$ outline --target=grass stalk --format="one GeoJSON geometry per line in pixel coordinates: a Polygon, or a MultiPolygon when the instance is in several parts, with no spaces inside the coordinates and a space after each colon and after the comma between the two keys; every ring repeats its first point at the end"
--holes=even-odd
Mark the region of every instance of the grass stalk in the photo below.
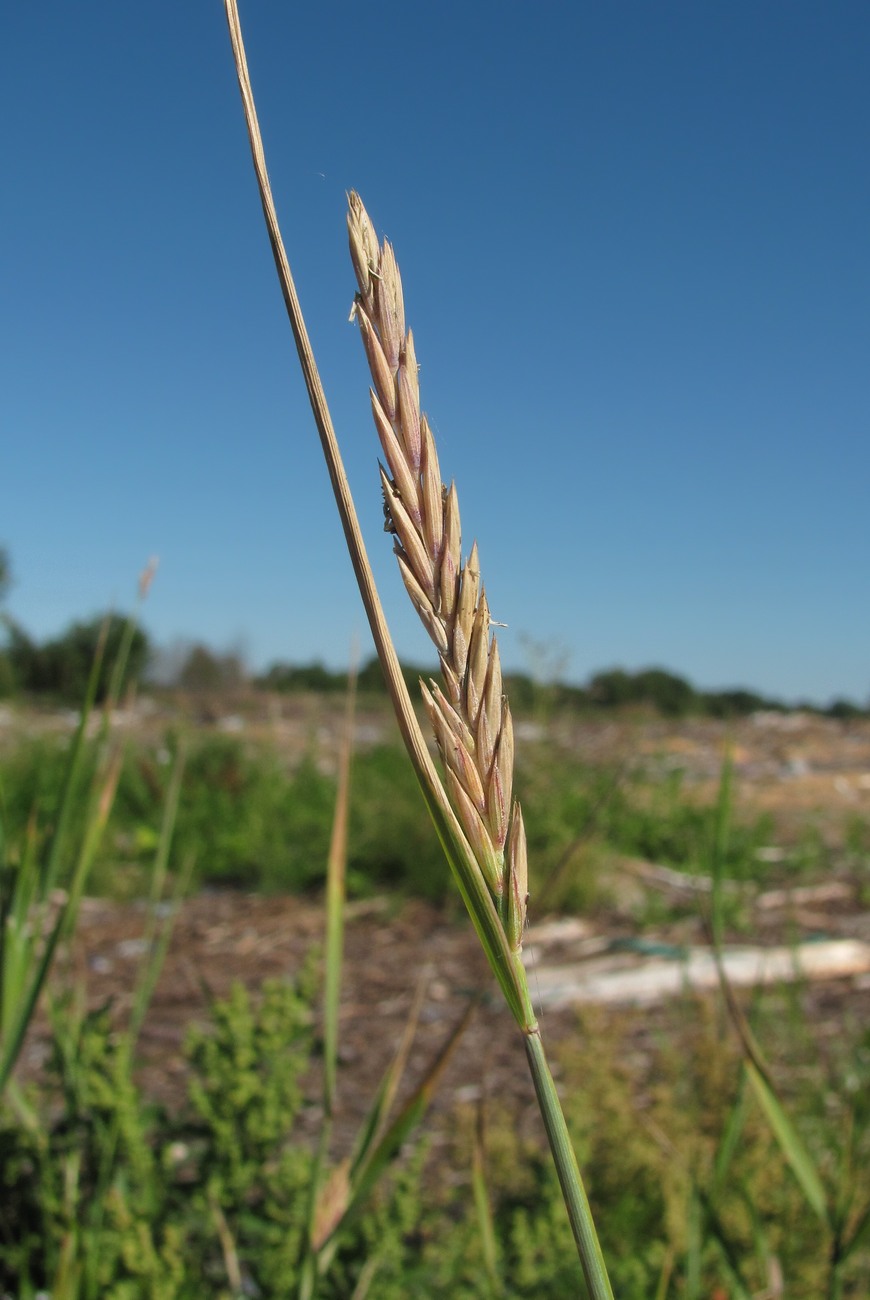
{"type": "MultiPolygon", "coordinates": [[[[491,967],[525,1039],[529,1063],[581,1262],[593,1300],[605,1300],[612,1295],[588,1202],[536,1022],[520,952],[526,902],[525,839],[518,807],[511,810],[512,731],[494,645],[489,638],[489,610],[480,590],[476,546],[462,569],[459,564],[458,510],[453,489],[443,499],[432,434],[412,411],[419,398],[411,336],[405,336],[400,281],[388,244],[374,265],[375,246],[368,223],[359,221],[356,245],[351,223],[351,249],[360,290],[356,303],[374,379],[377,399],[395,433],[395,408],[405,409],[416,437],[404,443],[422,506],[418,525],[410,493],[401,493],[401,457],[388,458],[393,478],[382,475],[388,517],[400,540],[399,557],[406,586],[440,653],[445,692],[433,685],[423,696],[434,724],[452,798],[447,793],[431,759],[407,690],[379,599],[279,227],[267,171],[236,1],[225,0],[225,8],[254,167],[270,244],[351,559],[403,739],[455,879],[491,967]],[[473,753],[485,755],[486,789],[482,789],[484,762],[467,762],[472,747],[463,733],[470,719],[478,724],[473,753]],[[372,327],[371,310],[385,302],[381,331],[372,327]],[[379,285],[377,275],[384,270],[384,258],[389,262],[390,276],[379,285]],[[425,567],[437,555],[438,571],[425,567]]],[[[363,206],[351,196],[351,216],[358,215],[363,206]]]]}
{"type": "Polygon", "coordinates": [[[348,813],[356,694],[357,668],[355,660],[351,665],[348,681],[343,739],[339,763],[336,802],[327,863],[325,980],[324,985],[324,1113],[331,1120],[335,1104],[339,1027],[340,993],[344,935],[348,813]]]}
{"type": "Polygon", "coordinates": [[[339,763],[336,799],[328,854],[326,883],[325,962],[323,1008],[323,1120],[310,1182],[307,1212],[307,1227],[297,1295],[298,1300],[311,1300],[317,1286],[319,1238],[325,1203],[327,1215],[340,1215],[342,1207],[337,1198],[347,1199],[346,1178],[341,1188],[336,1188],[337,1171],[333,1171],[331,1185],[324,1181],[336,1104],[340,1001],[345,919],[347,842],[351,768],[355,715],[357,668],[353,655],[346,694],[344,728],[339,763]]]}
{"type": "Polygon", "coordinates": [[[526,1052],[538,1102],[556,1168],[558,1178],[591,1300],[612,1300],[612,1293],[603,1256],[573,1146],[540,1035],[536,1033],[524,1037],[526,1052]]]}
{"type": "MultiPolygon", "coordinates": [[[[326,1173],[336,1104],[340,992],[343,950],[348,817],[356,692],[356,667],[354,662],[349,675],[344,733],[327,869],[326,906],[326,942],[324,992],[324,1051],[323,1118],[309,1188],[306,1229],[300,1262],[297,1300],[313,1300],[320,1280],[329,1273],[346,1229],[360,1215],[370,1195],[425,1114],[439,1080],[471,1018],[475,1007],[471,1004],[392,1122],[388,1119],[408,1063],[425,998],[427,974],[422,974],[395,1057],[387,1068],[359,1130],[352,1152],[326,1173]]],[[[361,1272],[355,1294],[365,1295],[380,1262],[375,1253],[361,1272]]]]}
{"type": "Polygon", "coordinates": [[[145,949],[149,954],[137,984],[126,1037],[128,1054],[132,1058],[165,958],[179,908],[188,891],[193,874],[194,856],[189,854],[176,880],[167,916],[161,918],[160,910],[168,868],[170,850],[177,816],[186,755],[183,743],[176,755],[166,795],[154,864],[151,878],[149,919],[144,937],[145,949]]]}

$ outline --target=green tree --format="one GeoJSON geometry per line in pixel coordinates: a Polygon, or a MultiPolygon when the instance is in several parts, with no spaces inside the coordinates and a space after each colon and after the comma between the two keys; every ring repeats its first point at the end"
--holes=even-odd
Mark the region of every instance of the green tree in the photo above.
{"type": "Polygon", "coordinates": [[[754,692],[741,688],[737,688],[716,692],[708,692],[702,697],[705,711],[713,717],[722,718],[745,716],[758,710],[779,709],[783,707],[776,701],[770,700],[754,692]]]}
{"type": "Polygon", "coordinates": [[[617,668],[598,673],[589,682],[589,695],[594,703],[607,707],[616,707],[629,704],[646,703],[651,704],[663,715],[671,717],[682,716],[697,709],[699,703],[697,694],[689,682],[661,668],[651,668],[632,674],[617,668]]]}
{"type": "Polygon", "coordinates": [[[589,694],[594,703],[606,707],[615,707],[632,702],[635,698],[632,676],[622,669],[616,668],[597,673],[589,680],[589,694]]]}
{"type": "Polygon", "coordinates": [[[697,708],[698,702],[696,692],[688,681],[661,668],[651,668],[639,672],[634,679],[634,687],[637,699],[650,702],[665,716],[672,717],[684,716],[697,708]]]}
{"type": "MultiPolygon", "coordinates": [[[[107,627],[102,669],[96,698],[101,701],[107,692],[112,668],[117,657],[127,620],[116,614],[104,618],[99,617],[83,622],[75,622],[59,637],[39,645],[33,642],[23,630],[14,625],[10,626],[9,654],[16,684],[19,689],[38,694],[46,694],[73,704],[80,703],[84,697],[91,668],[104,625],[107,627]]],[[[134,632],[123,685],[139,678],[148,659],[149,645],[146,634],[137,627],[134,632]]]]}
{"type": "Polygon", "coordinates": [[[317,660],[309,664],[295,665],[277,662],[272,664],[263,676],[257,679],[257,684],[265,689],[286,693],[303,693],[308,691],[329,692],[343,691],[347,689],[347,674],[331,671],[317,660]]]}

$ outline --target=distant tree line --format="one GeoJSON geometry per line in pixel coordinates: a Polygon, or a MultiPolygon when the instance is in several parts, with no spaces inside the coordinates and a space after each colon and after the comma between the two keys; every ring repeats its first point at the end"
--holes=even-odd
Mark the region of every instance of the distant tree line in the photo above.
{"type": "MultiPolygon", "coordinates": [[[[5,644],[0,652],[0,695],[10,696],[21,693],[46,697],[70,704],[80,704],[84,698],[98,647],[102,647],[101,665],[97,685],[97,701],[101,701],[107,692],[113,666],[117,657],[127,619],[118,614],[72,623],[62,635],[39,643],[8,618],[4,619],[6,635],[5,644]]],[[[149,646],[147,635],[137,628],[134,632],[125,674],[125,683],[140,678],[148,660],[149,646]]]]}
{"type": "MultiPolygon", "coordinates": [[[[17,624],[7,617],[2,618],[5,635],[0,650],[0,697],[27,695],[72,705],[80,705],[85,695],[92,668],[99,649],[101,658],[96,697],[98,703],[105,697],[128,618],[118,615],[107,615],[73,623],[59,636],[40,643],[32,638],[17,624]]],[[[218,655],[200,643],[185,646],[173,656],[176,661],[169,676],[165,672],[157,679],[150,674],[161,656],[155,654],[147,634],[137,626],[133,632],[122,691],[129,682],[163,685],[193,695],[224,695],[247,684],[245,669],[238,655],[218,655]]]]}
{"type": "MultiPolygon", "coordinates": [[[[282,693],[301,693],[312,692],[340,694],[346,692],[348,685],[348,672],[330,670],[318,661],[306,665],[274,664],[263,674],[254,678],[254,684],[257,688],[282,693]]],[[[357,672],[357,688],[360,693],[386,695],[386,686],[379,660],[374,656],[357,672]]],[[[402,665],[402,674],[410,692],[419,691],[418,683],[421,678],[426,681],[438,672],[432,666],[420,668],[412,665],[402,665]]]]}
{"type": "MultiPolygon", "coordinates": [[[[559,682],[543,685],[527,674],[515,673],[505,675],[505,687],[515,712],[591,712],[633,707],[653,709],[665,718],[704,716],[723,718],[743,716],[762,710],[785,712],[794,707],[825,716],[846,719],[870,716],[870,710],[840,699],[824,709],[804,701],[792,707],[782,701],[742,688],[720,691],[697,690],[688,680],[656,666],[634,673],[617,667],[594,674],[584,686],[559,682]]],[[[256,688],[284,693],[343,693],[347,687],[347,672],[329,670],[320,661],[304,665],[274,664],[263,674],[253,679],[256,688]]],[[[387,693],[379,662],[376,657],[367,662],[357,677],[360,693],[387,693]]],[[[434,675],[432,668],[403,665],[402,673],[414,699],[420,679],[427,680],[434,675]]]]}
{"type": "MultiPolygon", "coordinates": [[[[745,716],[760,710],[786,712],[790,707],[845,720],[870,716],[870,711],[842,698],[824,709],[806,702],[794,706],[746,689],[710,692],[696,689],[688,680],[659,667],[632,672],[616,668],[594,674],[584,686],[558,682],[543,684],[524,673],[505,674],[505,687],[515,713],[551,716],[567,712],[576,714],[645,708],[671,719],[699,716],[722,718],[745,716]]],[[[97,699],[103,699],[126,620],[119,614],[72,623],[62,635],[39,643],[27,635],[17,624],[4,617],[5,643],[0,650],[0,698],[26,694],[76,706],[83,699],[99,639],[106,636],[97,699]]],[[[216,653],[200,643],[186,647],[170,673],[159,675],[159,686],[194,695],[222,696],[250,685],[257,690],[288,694],[343,694],[348,686],[348,672],[329,669],[319,661],[302,665],[275,663],[264,673],[249,679],[239,655],[216,653]]],[[[134,633],[126,679],[149,682],[149,667],[155,660],[147,633],[138,628],[134,633]]],[[[373,656],[358,673],[357,687],[361,695],[386,696],[386,688],[379,661],[373,656]]],[[[435,674],[432,666],[403,665],[402,672],[413,699],[417,697],[421,677],[425,682],[435,674]]]]}
{"type": "MultiPolygon", "coordinates": [[[[689,681],[658,666],[632,672],[618,667],[595,673],[585,685],[541,681],[523,672],[506,675],[505,684],[514,712],[547,716],[566,712],[587,713],[605,710],[648,709],[668,718],[703,716],[722,718],[744,716],[760,710],[785,711],[792,707],[844,720],[870,716],[870,701],[865,708],[842,698],[824,709],[805,702],[792,706],[744,688],[712,692],[696,689],[689,681]]],[[[0,609],[0,698],[21,694],[43,697],[75,705],[83,699],[100,637],[106,637],[97,699],[105,694],[126,619],[117,614],[72,623],[62,635],[40,643],[31,638],[10,616],[0,609]]],[[[127,672],[128,679],[141,679],[151,672],[152,683],[193,694],[219,696],[244,688],[249,682],[240,654],[217,654],[201,643],[186,644],[155,655],[145,631],[135,630],[127,672]]],[[[249,683],[256,689],[284,693],[343,693],[347,688],[348,674],[315,662],[304,665],[276,663],[249,683]]],[[[368,661],[358,673],[358,690],[363,694],[385,695],[386,687],[377,657],[368,661]]],[[[404,665],[402,672],[413,698],[417,697],[419,679],[437,675],[433,666],[404,665]]],[[[12,584],[7,552],[0,546],[0,605],[12,584]]]]}

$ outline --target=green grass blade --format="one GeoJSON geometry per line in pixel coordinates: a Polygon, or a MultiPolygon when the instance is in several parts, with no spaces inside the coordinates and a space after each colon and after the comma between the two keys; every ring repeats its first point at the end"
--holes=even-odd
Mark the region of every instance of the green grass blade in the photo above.
{"type": "Polygon", "coordinates": [[[394,1119],[351,1171],[350,1197],[339,1227],[344,1224],[358,1211],[389,1163],[414,1129],[418,1126],[430,1103],[442,1076],[476,1009],[474,1003],[468,1008],[420,1082],[394,1119]]]}
{"type": "MultiPolygon", "coordinates": [[[[120,774],[121,752],[117,750],[106,756],[94,774],[83,836],[66,899],[46,940],[39,960],[33,968],[34,945],[19,947],[15,967],[11,970],[4,956],[4,988],[2,1006],[8,1006],[7,990],[11,979],[22,992],[16,1002],[14,1015],[3,1024],[3,1041],[0,1056],[0,1093],[4,1087],[13,1068],[60,939],[71,929],[84,888],[109,816],[120,774]]],[[[16,906],[22,922],[21,934],[25,933],[24,924],[37,896],[46,902],[56,883],[66,850],[70,823],[76,802],[84,757],[86,732],[98,689],[109,626],[107,619],[103,625],[92,663],[79,722],[72,745],[60,801],[57,824],[52,837],[44,876],[40,880],[35,854],[26,856],[27,869],[21,880],[22,893],[16,906]]],[[[108,723],[108,709],[115,703],[137,623],[132,616],[127,622],[118,655],[115,661],[104,720],[104,734],[108,723]]]]}
{"type": "Polygon", "coordinates": [[[425,996],[427,978],[425,974],[419,979],[414,999],[406,1021],[398,1048],[380,1083],[368,1113],[357,1137],[351,1161],[351,1179],[364,1166],[374,1145],[383,1132],[410,1054],[425,996]]]}
{"type": "Polygon", "coordinates": [[[329,1196],[329,1188],[324,1178],[329,1149],[337,1090],[337,1071],[341,981],[343,960],[349,796],[357,681],[356,655],[352,653],[345,704],[345,722],[339,765],[336,797],[327,862],[324,1001],[323,1008],[324,1038],[323,1121],[312,1169],[307,1198],[306,1227],[297,1293],[298,1300],[311,1300],[316,1290],[321,1229],[318,1220],[325,1198],[329,1196]]]}
{"type": "Polygon", "coordinates": [[[158,927],[150,927],[146,939],[149,956],[137,981],[133,1007],[126,1034],[130,1055],[134,1051],[164,963],[182,901],[188,892],[193,875],[195,857],[190,853],[186,858],[178,875],[167,914],[158,927]]]}
{"type": "Polygon", "coordinates": [[[175,885],[168,915],[161,926],[158,920],[158,905],[162,897],[180,796],[186,755],[183,744],[177,752],[166,795],[154,865],[152,870],[150,894],[151,910],[145,936],[146,950],[150,955],[140,971],[126,1034],[129,1054],[133,1053],[163,965],[180,905],[189,887],[195,859],[192,854],[186,858],[175,885]]]}
{"type": "Polygon", "coordinates": [[[654,1300],[666,1300],[674,1267],[674,1252],[673,1247],[669,1247],[665,1255],[655,1294],[654,1300]]]}
{"type": "Polygon", "coordinates": [[[746,1075],[742,1072],[737,1096],[728,1116],[716,1153],[712,1182],[712,1193],[713,1199],[719,1193],[725,1184],[733,1158],[738,1148],[747,1117],[747,1104],[746,1075]]]}
{"type": "Polygon", "coordinates": [[[45,876],[44,889],[46,894],[54,887],[62,864],[70,822],[77,798],[77,789],[84,757],[87,726],[96,698],[108,634],[109,624],[106,619],[102,626],[90,671],[86,692],[71,749],[59,806],[58,819],[51,841],[45,876]]]}
{"type": "Polygon", "coordinates": [[[0,990],[0,1039],[7,1032],[23,996],[37,941],[36,936],[42,924],[45,908],[37,909],[40,880],[40,874],[35,851],[35,825],[31,816],[25,838],[24,853],[21,862],[4,864],[0,878],[0,990]]]}
{"type": "Polygon", "coordinates": [[[711,933],[712,946],[724,999],[742,1046],[746,1075],[762,1110],[786,1160],[798,1181],[808,1204],[826,1227],[831,1228],[831,1220],[825,1190],[816,1167],[774,1090],[762,1052],[739,1006],[727,977],[721,958],[723,924],[722,903],[725,857],[732,793],[732,764],[729,757],[723,766],[719,792],[711,867],[713,879],[711,933]]]}
{"type": "MultiPolygon", "coordinates": [[[[116,656],[113,664],[106,695],[107,712],[116,707],[119,701],[135,633],[138,625],[138,618],[136,614],[132,614],[125,622],[116,656]]],[[[140,601],[143,597],[142,589],[140,582],[140,601]]]]}
{"type": "Polygon", "coordinates": [[[375,1255],[368,1259],[361,1269],[358,1279],[350,1300],[367,1300],[377,1273],[382,1265],[382,1260],[379,1256],[375,1255]]]}
{"type": "Polygon", "coordinates": [[[343,740],[339,766],[336,799],[327,866],[325,983],[324,992],[324,1109],[327,1117],[333,1114],[336,1091],[341,978],[343,954],[349,797],[355,709],[357,671],[355,661],[349,670],[343,740]]]}
{"type": "Polygon", "coordinates": [[[152,872],[149,892],[150,900],[154,905],[162,898],[167,873],[172,842],[178,810],[181,790],[187,758],[186,743],[182,737],[177,749],[165,797],[158,840],[152,872]]]}
{"type": "Polygon", "coordinates": [[[72,928],[77,914],[77,909],[106,827],[114,801],[123,763],[123,750],[119,746],[106,755],[95,776],[91,792],[90,805],[82,841],[68,889],[68,897],[64,911],[66,931],[72,928]]]}
{"type": "MultiPolygon", "coordinates": [[[[379,1179],[427,1110],[442,1075],[475,1010],[473,1003],[467,1010],[415,1090],[389,1127],[373,1126],[371,1113],[365,1128],[367,1134],[358,1141],[356,1155],[347,1163],[346,1171],[334,1170],[334,1174],[342,1173],[339,1200],[329,1217],[329,1231],[322,1234],[313,1253],[317,1275],[322,1276],[327,1272],[338,1248],[340,1233],[358,1216],[379,1179]]],[[[392,1091],[396,1071],[395,1063],[390,1069],[380,1091],[392,1091]]],[[[300,1289],[300,1300],[305,1300],[314,1293],[310,1288],[300,1289]]],[[[406,1057],[404,1041],[407,1037],[407,1029],[398,1057],[406,1057]]],[[[376,1103],[372,1113],[383,1108],[376,1103]]]]}
{"type": "Polygon", "coordinates": [[[808,1204],[826,1227],[830,1227],[827,1197],[815,1164],[778,1098],[766,1075],[753,1060],[747,1059],[745,1065],[747,1076],[762,1110],[786,1160],[793,1172],[808,1204]]]}
{"type": "Polygon", "coordinates": [[[851,1229],[841,1248],[841,1255],[844,1260],[859,1246],[863,1244],[865,1239],[870,1239],[870,1203],[851,1228],[851,1229]]]}
{"type": "Polygon", "coordinates": [[[485,1144],[485,1109],[482,1097],[478,1106],[472,1148],[472,1189],[479,1234],[483,1253],[484,1266],[490,1282],[493,1296],[501,1296],[504,1291],[498,1267],[498,1255],[494,1220],[486,1173],[485,1144]]]}
{"type": "Polygon", "coordinates": [[[120,773],[121,753],[117,750],[111,757],[98,787],[86,825],[84,839],[69,888],[50,932],[46,938],[42,952],[31,974],[20,1002],[16,1007],[10,1025],[4,1027],[2,1050],[0,1054],[0,1094],[5,1087],[16,1061],[59,943],[74,921],[84,885],[110,812],[120,773]]]}
{"type": "Polygon", "coordinates": [[[686,1255],[686,1272],[684,1293],[686,1300],[701,1300],[701,1264],[702,1242],[702,1204],[697,1187],[693,1185],[688,1202],[686,1233],[687,1238],[686,1255]]]}

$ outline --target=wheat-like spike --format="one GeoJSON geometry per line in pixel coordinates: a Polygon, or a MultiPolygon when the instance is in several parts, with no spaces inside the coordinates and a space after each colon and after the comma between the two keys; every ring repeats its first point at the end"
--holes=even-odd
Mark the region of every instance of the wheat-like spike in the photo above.
{"type": "Polygon", "coordinates": [[[502,677],[495,637],[490,636],[490,610],[481,582],[478,550],[475,542],[464,565],[461,561],[461,532],[457,493],[443,486],[432,429],[420,405],[419,376],[412,333],[406,330],[401,278],[392,246],[386,240],[380,246],[360,197],[350,193],[348,220],[350,250],[359,289],[352,314],[358,319],[374,387],[370,392],[374,421],[389,472],[380,470],[388,528],[392,531],[401,574],[412,601],[439,652],[444,688],[423,685],[423,696],[445,768],[449,795],[501,916],[512,947],[519,949],[525,920],[527,876],[525,834],[518,803],[511,810],[513,735],[509,706],[502,692],[502,677]]]}
{"type": "Polygon", "coordinates": [[[508,849],[507,903],[505,915],[505,927],[508,938],[515,949],[521,947],[528,897],[528,873],[526,840],[520,805],[515,803],[513,811],[508,849]]]}

